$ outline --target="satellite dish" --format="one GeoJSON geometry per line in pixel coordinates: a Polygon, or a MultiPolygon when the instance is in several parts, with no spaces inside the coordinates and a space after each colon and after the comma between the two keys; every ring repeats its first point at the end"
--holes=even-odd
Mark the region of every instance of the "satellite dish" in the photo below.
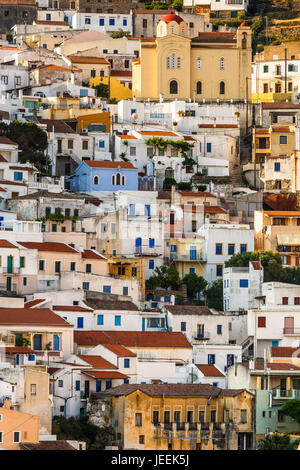
{"type": "Polygon", "coordinates": [[[133,113],[132,116],[131,115],[133,121],[136,121],[138,117],[137,113],[133,113]]]}

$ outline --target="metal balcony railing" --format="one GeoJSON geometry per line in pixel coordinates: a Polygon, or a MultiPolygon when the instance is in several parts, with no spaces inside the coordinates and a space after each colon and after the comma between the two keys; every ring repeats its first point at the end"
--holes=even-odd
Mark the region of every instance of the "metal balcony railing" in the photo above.
{"type": "Polygon", "coordinates": [[[288,390],[280,389],[276,389],[272,390],[272,395],[273,399],[299,399],[300,397],[300,390],[292,389],[288,390]]]}

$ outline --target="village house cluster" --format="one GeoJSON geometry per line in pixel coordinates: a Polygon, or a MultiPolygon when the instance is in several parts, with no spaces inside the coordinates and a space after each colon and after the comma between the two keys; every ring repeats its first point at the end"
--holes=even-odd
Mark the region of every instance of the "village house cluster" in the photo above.
{"type": "Polygon", "coordinates": [[[253,450],[268,433],[300,433],[300,424],[280,411],[283,404],[292,398],[300,399],[300,285],[271,280],[262,256],[234,266],[229,261],[234,257],[241,259],[256,249],[276,253],[283,269],[300,267],[300,165],[299,42],[266,46],[263,52],[252,55],[252,31],[245,20],[237,28],[216,27],[217,19],[234,19],[248,11],[248,0],[184,0],[181,12],[167,4],[165,9],[150,10],[138,1],[52,0],[0,0],[0,450],[86,450],[86,440],[60,440],[53,430],[54,418],[85,417],[100,429],[111,429],[106,450],[253,450]]]}

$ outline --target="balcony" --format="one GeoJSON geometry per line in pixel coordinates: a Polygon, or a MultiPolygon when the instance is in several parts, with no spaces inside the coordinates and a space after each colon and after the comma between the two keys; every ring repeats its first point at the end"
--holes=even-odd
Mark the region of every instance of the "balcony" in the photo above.
{"type": "Polygon", "coordinates": [[[154,247],[150,247],[146,245],[142,246],[136,246],[135,249],[135,256],[161,256],[163,251],[161,245],[155,245],[154,247]]]}
{"type": "Polygon", "coordinates": [[[188,254],[170,253],[170,259],[173,260],[184,262],[188,262],[192,263],[197,261],[202,262],[206,262],[206,255],[198,253],[194,255],[193,253],[192,257],[190,254],[188,254]]]}
{"type": "Polygon", "coordinates": [[[0,269],[0,273],[5,275],[8,274],[8,275],[13,274],[20,274],[21,270],[21,268],[19,267],[14,267],[10,268],[6,267],[1,267],[0,269]]]}
{"type": "Polygon", "coordinates": [[[300,336],[300,328],[289,327],[287,328],[283,328],[283,335],[300,336]]]}
{"type": "Polygon", "coordinates": [[[210,338],[210,337],[209,333],[204,332],[202,333],[194,333],[193,338],[196,340],[209,340],[210,338]]]}
{"type": "Polygon", "coordinates": [[[272,396],[274,400],[279,399],[277,400],[288,399],[299,399],[300,397],[300,390],[293,389],[287,390],[278,389],[274,389],[273,391],[272,389],[272,396]]]}

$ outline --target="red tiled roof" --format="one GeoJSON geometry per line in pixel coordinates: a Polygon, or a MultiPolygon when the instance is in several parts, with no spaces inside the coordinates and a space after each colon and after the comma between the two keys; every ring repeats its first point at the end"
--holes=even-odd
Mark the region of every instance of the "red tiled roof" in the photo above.
{"type": "Polygon", "coordinates": [[[195,364],[198,369],[207,377],[223,377],[225,376],[215,365],[201,364],[195,364]]]}
{"type": "Polygon", "coordinates": [[[60,370],[61,370],[61,368],[55,367],[49,367],[48,366],[47,371],[50,375],[52,375],[56,372],[60,370]]]}
{"type": "Polygon", "coordinates": [[[95,369],[117,369],[117,367],[104,359],[102,357],[93,355],[79,355],[79,358],[90,364],[95,369]]]}
{"type": "Polygon", "coordinates": [[[51,252],[61,252],[74,253],[78,253],[77,251],[68,245],[64,243],[56,242],[26,242],[20,241],[19,244],[29,249],[37,249],[38,251],[51,252]]]}
{"type": "Polygon", "coordinates": [[[263,211],[264,213],[265,214],[272,217],[281,216],[299,216],[300,218],[300,211],[263,211]]]}
{"type": "Polygon", "coordinates": [[[204,211],[205,213],[214,214],[218,213],[222,214],[226,214],[227,212],[223,209],[217,206],[206,206],[204,207],[204,211]]]}
{"type": "Polygon", "coordinates": [[[47,308],[42,309],[34,308],[36,309],[28,308],[0,308],[0,325],[36,325],[47,326],[68,327],[73,328],[73,325],[71,325],[53,312],[47,308]]]}
{"type": "MultiPolygon", "coordinates": [[[[267,368],[273,371],[290,371],[294,370],[296,371],[300,371],[300,367],[287,363],[272,363],[268,362],[266,366],[267,366],[267,368]]],[[[264,370],[264,364],[262,363],[256,363],[255,365],[255,369],[253,370],[264,370]]],[[[249,362],[245,362],[241,364],[249,369],[249,362]]]]}
{"type": "Polygon", "coordinates": [[[116,310],[139,311],[139,307],[137,306],[132,302],[128,300],[124,300],[120,301],[121,300],[100,299],[96,299],[98,298],[92,299],[92,298],[85,301],[86,305],[87,305],[95,310],[116,310]]]}
{"type": "Polygon", "coordinates": [[[125,77],[132,77],[132,71],[124,71],[112,70],[111,72],[111,76],[116,76],[116,77],[120,76],[120,77],[124,76],[125,77]]]}
{"type": "Polygon", "coordinates": [[[103,344],[104,347],[120,357],[136,357],[136,354],[131,351],[123,346],[116,344],[103,344]]]}
{"type": "Polygon", "coordinates": [[[7,192],[4,188],[0,187],[0,192],[7,192]]]}
{"type": "Polygon", "coordinates": [[[95,259],[100,260],[98,259],[105,260],[105,257],[98,253],[92,250],[88,249],[87,249],[82,252],[82,258],[87,259],[95,259]]]}
{"type": "Polygon", "coordinates": [[[167,305],[166,307],[172,314],[177,315],[181,315],[185,314],[190,315],[213,315],[208,307],[204,306],[192,305],[167,305]]]}
{"type": "Polygon", "coordinates": [[[0,154],[0,162],[6,162],[7,164],[7,160],[0,154]]]}
{"type": "Polygon", "coordinates": [[[89,370],[85,370],[87,371],[82,371],[86,374],[95,378],[106,379],[126,379],[130,377],[117,371],[101,371],[89,370]]]}
{"type": "Polygon", "coordinates": [[[173,13],[172,13],[163,17],[160,21],[164,21],[165,23],[169,23],[173,21],[177,22],[177,24],[179,24],[184,21],[181,17],[173,13]]]}
{"type": "Polygon", "coordinates": [[[151,136],[169,136],[178,137],[179,135],[171,131],[155,131],[157,130],[149,131],[137,130],[138,133],[142,135],[151,136]]]}
{"type": "Polygon", "coordinates": [[[14,182],[7,180],[5,180],[1,179],[0,182],[0,184],[5,185],[11,185],[15,186],[13,185],[22,186],[27,186],[23,183],[18,182],[14,182]]]}
{"type": "Polygon", "coordinates": [[[277,127],[275,126],[273,127],[272,128],[272,132],[275,133],[292,133],[292,130],[291,132],[289,126],[281,126],[277,127]]]}
{"type": "Polygon", "coordinates": [[[35,450],[33,451],[40,450],[48,451],[71,450],[77,450],[66,441],[42,441],[38,443],[21,443],[20,446],[22,450],[35,450]]]}
{"type": "Polygon", "coordinates": [[[39,171],[35,168],[29,167],[31,166],[26,167],[14,166],[9,166],[9,169],[24,171],[36,172],[39,171]]]}
{"type": "Polygon", "coordinates": [[[202,192],[182,191],[178,191],[182,196],[186,196],[191,197],[189,196],[200,197],[217,197],[208,192],[202,192]]]}
{"type": "Polygon", "coordinates": [[[201,128],[233,128],[238,128],[238,125],[232,124],[215,124],[217,125],[211,124],[199,124],[198,127],[201,128]]]}
{"type": "Polygon", "coordinates": [[[192,347],[184,335],[180,332],[151,332],[129,331],[74,331],[74,340],[78,345],[93,346],[100,344],[118,344],[127,347],[137,347],[160,348],[187,348],[191,349],[192,347]]]}
{"type": "Polygon", "coordinates": [[[254,270],[260,270],[262,269],[259,261],[251,261],[252,267],[253,265],[254,270]]]}
{"type": "Polygon", "coordinates": [[[71,62],[76,63],[98,64],[104,64],[109,65],[109,62],[104,58],[96,57],[78,56],[74,56],[70,55],[72,56],[68,56],[68,60],[69,58],[71,62]]]}
{"type": "Polygon", "coordinates": [[[77,306],[71,305],[56,305],[51,308],[55,311],[58,311],[62,312],[64,311],[69,312],[67,311],[82,312],[93,312],[93,309],[86,307],[77,306]]]}
{"type": "Polygon", "coordinates": [[[34,351],[26,347],[22,346],[15,346],[13,347],[5,347],[5,353],[8,354],[33,354],[34,352],[34,351]]]}
{"type": "Polygon", "coordinates": [[[10,242],[6,240],[0,240],[0,248],[9,248],[18,249],[15,245],[10,242]]]}
{"type": "Polygon", "coordinates": [[[19,145],[8,138],[4,136],[0,136],[0,144],[12,145],[16,146],[19,145]]]}
{"type": "Polygon", "coordinates": [[[126,140],[137,140],[137,137],[130,135],[117,135],[118,138],[126,140]]]}
{"type": "Polygon", "coordinates": [[[64,21],[54,21],[38,20],[34,20],[35,24],[46,25],[48,25],[69,26],[68,22],[64,21]]]}
{"type": "Polygon", "coordinates": [[[279,347],[272,347],[272,352],[271,350],[272,356],[273,357],[280,357],[285,358],[289,357],[289,358],[293,357],[296,358],[300,357],[300,350],[299,348],[287,347],[283,347],[277,346],[279,347]]]}
{"type": "Polygon", "coordinates": [[[120,168],[118,167],[125,169],[136,169],[133,165],[133,164],[129,162],[117,161],[102,161],[88,160],[84,160],[84,163],[88,165],[89,167],[102,168],[120,168]]]}
{"type": "Polygon", "coordinates": [[[184,140],[187,141],[196,141],[196,139],[194,137],[190,136],[184,136],[184,140]]]}
{"type": "Polygon", "coordinates": [[[46,300],[47,299],[35,299],[24,303],[24,307],[27,308],[31,308],[37,305],[38,305],[46,300]]]}
{"type": "Polygon", "coordinates": [[[158,379],[152,379],[152,382],[153,384],[158,383],[162,383],[162,380],[158,379]]]}

